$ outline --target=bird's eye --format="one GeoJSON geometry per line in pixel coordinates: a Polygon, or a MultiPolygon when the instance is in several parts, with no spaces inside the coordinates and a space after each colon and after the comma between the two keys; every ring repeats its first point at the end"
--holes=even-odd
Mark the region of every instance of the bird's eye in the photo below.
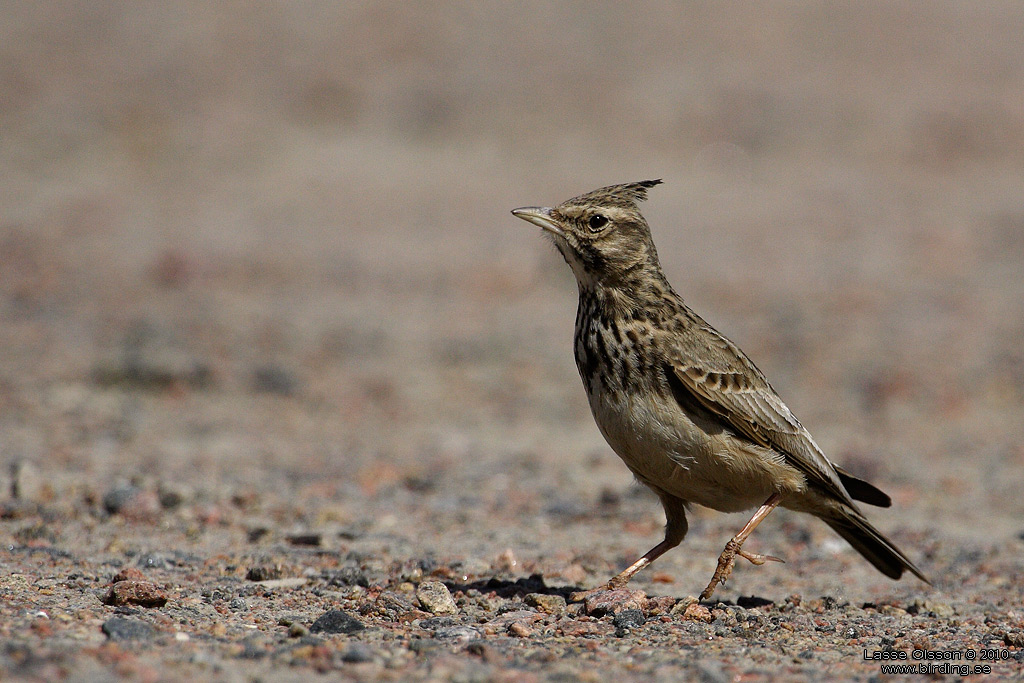
{"type": "Polygon", "coordinates": [[[608,218],[602,214],[596,214],[591,216],[588,222],[588,226],[591,231],[596,232],[604,228],[608,222],[608,218]]]}

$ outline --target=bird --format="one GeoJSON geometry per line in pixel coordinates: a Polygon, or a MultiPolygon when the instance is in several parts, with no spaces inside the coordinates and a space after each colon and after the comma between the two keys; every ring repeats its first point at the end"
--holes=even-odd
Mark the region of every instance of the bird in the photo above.
{"type": "Polygon", "coordinates": [[[543,229],[572,270],[579,292],[573,347],[575,358],[593,417],[602,435],[639,482],[651,489],[659,498],[667,518],[663,540],[604,585],[601,591],[623,588],[641,570],[682,542],[688,531],[687,510],[694,504],[724,512],[757,511],[725,545],[711,580],[699,597],[705,601],[731,576],[737,555],[758,566],[781,558],[745,551],[742,546],[757,526],[778,506],[819,517],[884,575],[898,580],[906,570],[928,584],[928,578],[895,544],[869,522],[855,501],[884,508],[892,505],[888,494],[831,462],[747,354],[692,310],[670,285],[661,267],[649,225],[637,206],[661,179],[611,185],[580,195],[552,207],[531,206],[514,209],[511,214],[543,229]]]}

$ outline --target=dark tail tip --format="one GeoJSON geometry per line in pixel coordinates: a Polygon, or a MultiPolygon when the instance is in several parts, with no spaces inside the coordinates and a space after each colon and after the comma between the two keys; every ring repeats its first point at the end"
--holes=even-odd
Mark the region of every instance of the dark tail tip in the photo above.
{"type": "Polygon", "coordinates": [[[883,574],[894,579],[900,579],[905,571],[909,571],[919,579],[930,585],[930,581],[923,573],[905,554],[855,510],[847,508],[842,510],[841,516],[825,519],[826,523],[883,574]]]}
{"type": "Polygon", "coordinates": [[[891,498],[881,490],[868,482],[853,475],[841,468],[837,466],[835,468],[841,482],[851,497],[855,500],[879,507],[891,507],[891,498]]]}

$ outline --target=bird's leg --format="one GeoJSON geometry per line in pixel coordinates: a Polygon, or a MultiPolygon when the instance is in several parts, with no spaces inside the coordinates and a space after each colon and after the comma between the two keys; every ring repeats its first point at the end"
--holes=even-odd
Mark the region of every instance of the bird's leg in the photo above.
{"type": "Polygon", "coordinates": [[[614,577],[610,579],[604,588],[606,590],[613,590],[621,588],[628,584],[632,577],[666,552],[679,544],[679,541],[672,541],[667,538],[646,553],[631,565],[614,577]]]}
{"type": "Polygon", "coordinates": [[[716,587],[728,579],[734,566],[736,554],[742,557],[759,566],[767,561],[783,561],[777,557],[746,552],[741,550],[742,544],[762,521],[780,504],[782,495],[775,492],[755,513],[743,528],[728,542],[719,558],[717,567],[711,581],[701,594],[700,599],[705,600],[711,597],[716,587]]]}
{"type": "Polygon", "coordinates": [[[646,553],[624,570],[612,578],[604,585],[596,589],[573,593],[569,598],[573,601],[580,601],[597,592],[613,590],[624,588],[635,575],[669,550],[679,545],[687,533],[688,525],[685,514],[685,502],[669,494],[656,491],[661,499],[666,515],[666,527],[664,540],[646,553]]]}

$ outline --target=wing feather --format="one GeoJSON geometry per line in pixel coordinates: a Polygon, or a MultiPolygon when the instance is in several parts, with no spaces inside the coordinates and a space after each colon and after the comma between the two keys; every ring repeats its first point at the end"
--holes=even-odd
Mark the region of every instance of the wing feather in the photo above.
{"type": "Polygon", "coordinates": [[[670,364],[679,383],[707,410],[720,419],[734,431],[762,446],[780,452],[788,463],[804,473],[810,483],[824,489],[844,502],[853,504],[833,464],[825,457],[809,433],[777,394],[762,374],[738,347],[705,323],[690,330],[697,333],[709,353],[683,355],[682,349],[688,346],[680,343],[670,364]]]}

